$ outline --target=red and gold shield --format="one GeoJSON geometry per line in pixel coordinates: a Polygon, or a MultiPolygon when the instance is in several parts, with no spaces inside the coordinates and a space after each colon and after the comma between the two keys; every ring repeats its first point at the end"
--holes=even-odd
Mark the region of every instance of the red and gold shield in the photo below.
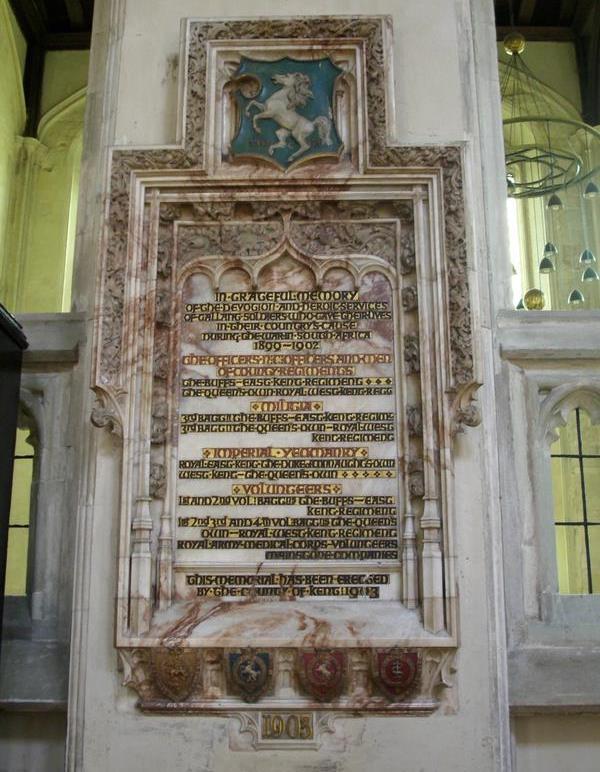
{"type": "Polygon", "coordinates": [[[300,680],[305,690],[316,700],[320,702],[329,702],[339,697],[343,689],[346,670],[346,654],[340,650],[320,650],[307,652],[299,652],[298,659],[298,669],[300,680]]]}
{"type": "Polygon", "coordinates": [[[372,667],[374,679],[383,693],[393,701],[406,697],[418,687],[421,668],[421,658],[418,651],[395,648],[387,650],[374,650],[373,655],[372,667]]]}

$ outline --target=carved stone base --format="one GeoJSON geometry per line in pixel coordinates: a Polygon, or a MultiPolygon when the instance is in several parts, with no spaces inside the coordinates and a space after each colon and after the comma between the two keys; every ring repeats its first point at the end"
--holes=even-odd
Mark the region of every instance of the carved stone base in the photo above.
{"type": "Polygon", "coordinates": [[[342,652],[346,670],[339,696],[329,702],[319,701],[307,695],[297,663],[292,671],[288,664],[295,661],[293,649],[279,649],[261,653],[269,663],[269,677],[260,696],[252,703],[244,705],[245,699],[233,685],[228,666],[230,652],[223,650],[175,647],[170,648],[121,648],[119,653],[123,669],[123,685],[133,688],[139,695],[139,706],[143,711],[184,713],[237,712],[243,704],[245,709],[271,712],[328,710],[420,715],[433,713],[442,706],[451,710],[455,649],[390,649],[388,659],[399,650],[400,656],[413,655],[419,664],[409,688],[395,696],[372,665],[375,657],[386,658],[387,650],[365,649],[350,649],[342,652]]]}

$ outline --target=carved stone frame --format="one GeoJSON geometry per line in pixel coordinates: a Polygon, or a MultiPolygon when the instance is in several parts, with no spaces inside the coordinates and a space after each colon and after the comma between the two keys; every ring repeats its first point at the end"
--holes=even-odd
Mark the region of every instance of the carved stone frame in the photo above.
{"type": "MultiPolygon", "coordinates": [[[[413,282],[396,284],[398,304],[418,322],[401,333],[406,374],[418,376],[419,405],[405,404],[401,420],[404,436],[416,438],[411,447],[422,447],[416,458],[407,443],[403,471],[410,488],[406,500],[423,499],[417,510],[421,536],[418,559],[414,512],[409,502],[405,508],[403,540],[404,605],[421,624],[386,618],[386,630],[327,639],[327,645],[349,648],[352,674],[349,691],[335,708],[428,713],[437,707],[440,686],[448,686],[449,657],[457,644],[453,533],[452,445],[460,424],[474,425],[479,418],[471,402],[475,389],[462,189],[461,150],[457,147],[391,147],[388,143],[385,41],[390,32],[388,18],[311,17],[299,19],[203,21],[188,20],[186,27],[186,70],[183,90],[184,142],[179,148],[113,150],[103,265],[99,285],[93,387],[99,400],[91,420],[116,432],[122,444],[122,473],[116,642],[126,667],[125,681],[139,690],[143,708],[186,711],[234,709],[239,699],[226,694],[223,672],[224,651],[249,641],[196,634],[198,626],[223,609],[184,608],[174,624],[153,626],[154,613],[168,614],[172,604],[173,512],[163,503],[158,516],[155,500],[168,501],[170,478],[167,463],[155,463],[156,447],[163,445],[166,459],[173,412],[157,410],[156,393],[169,393],[170,366],[161,355],[172,346],[174,324],[169,313],[177,282],[171,235],[192,212],[193,222],[229,223],[240,205],[250,206],[260,221],[257,201],[275,217],[320,220],[319,205],[350,208],[349,220],[357,219],[357,202],[367,210],[386,201],[408,238],[398,240],[397,276],[413,276],[413,282]],[[207,112],[205,97],[224,81],[209,66],[226,41],[284,45],[290,38],[307,46],[332,50],[337,45],[358,51],[356,141],[360,145],[349,168],[308,164],[286,174],[257,165],[249,182],[247,169],[223,164],[214,129],[215,110],[207,112]],[[422,687],[402,704],[387,704],[367,678],[369,648],[414,645],[424,652],[422,687]],[[160,685],[170,674],[152,679],[159,662],[151,653],[165,647],[191,653],[172,670],[176,679],[190,663],[190,688],[185,699],[174,702],[160,685]]],[[[275,660],[274,690],[260,704],[281,704],[305,707],[311,703],[294,691],[289,667],[294,647],[307,646],[307,639],[291,641],[252,641],[270,649],[275,660]]]]}

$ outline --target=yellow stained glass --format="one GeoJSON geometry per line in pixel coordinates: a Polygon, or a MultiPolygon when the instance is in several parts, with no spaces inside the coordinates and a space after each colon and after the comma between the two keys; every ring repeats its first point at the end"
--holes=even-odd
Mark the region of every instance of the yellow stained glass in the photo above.
{"type": "Polygon", "coordinates": [[[583,526],[556,526],[557,561],[558,565],[559,591],[564,594],[586,594],[588,590],[587,565],[586,558],[584,530],[583,526]]]}
{"type": "Polygon", "coordinates": [[[13,476],[10,516],[5,587],[5,595],[22,596],[26,594],[27,586],[27,563],[29,539],[31,489],[33,470],[33,458],[17,458],[21,455],[33,455],[33,447],[26,441],[30,431],[18,429],[16,437],[13,476]]]}
{"type": "Polygon", "coordinates": [[[27,564],[27,559],[29,539],[29,529],[25,528],[9,528],[5,589],[5,596],[24,596],[26,592],[27,564]]]}
{"type": "Polygon", "coordinates": [[[558,429],[558,439],[551,445],[551,456],[555,530],[558,583],[559,592],[565,594],[577,594],[600,593],[600,525],[592,525],[600,522],[600,458],[587,457],[600,454],[600,427],[592,425],[589,416],[583,409],[570,411],[565,427],[558,429]]]}

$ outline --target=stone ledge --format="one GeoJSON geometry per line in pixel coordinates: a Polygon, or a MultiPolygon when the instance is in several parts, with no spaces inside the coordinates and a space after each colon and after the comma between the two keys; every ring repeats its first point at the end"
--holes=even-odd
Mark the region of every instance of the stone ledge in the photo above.
{"type": "Polygon", "coordinates": [[[589,359],[596,360],[600,358],[600,349],[597,342],[600,334],[600,311],[563,312],[537,311],[503,311],[498,314],[496,321],[496,331],[501,357],[507,360],[555,360],[559,359],[576,360],[589,359]]]}
{"type": "Polygon", "coordinates": [[[510,652],[508,656],[509,686],[509,700],[511,712],[518,713],[600,711],[600,648],[566,647],[521,647],[510,652]]]}
{"type": "Polygon", "coordinates": [[[69,663],[68,645],[57,641],[37,641],[18,639],[10,639],[2,641],[2,658],[0,670],[0,709],[35,710],[63,710],[67,703],[69,663]]]}
{"type": "Polygon", "coordinates": [[[85,341],[85,315],[78,313],[54,313],[50,314],[20,314],[18,319],[22,326],[30,347],[24,352],[23,362],[25,369],[32,364],[60,363],[65,364],[77,363],[79,356],[79,346],[85,341]]]}

